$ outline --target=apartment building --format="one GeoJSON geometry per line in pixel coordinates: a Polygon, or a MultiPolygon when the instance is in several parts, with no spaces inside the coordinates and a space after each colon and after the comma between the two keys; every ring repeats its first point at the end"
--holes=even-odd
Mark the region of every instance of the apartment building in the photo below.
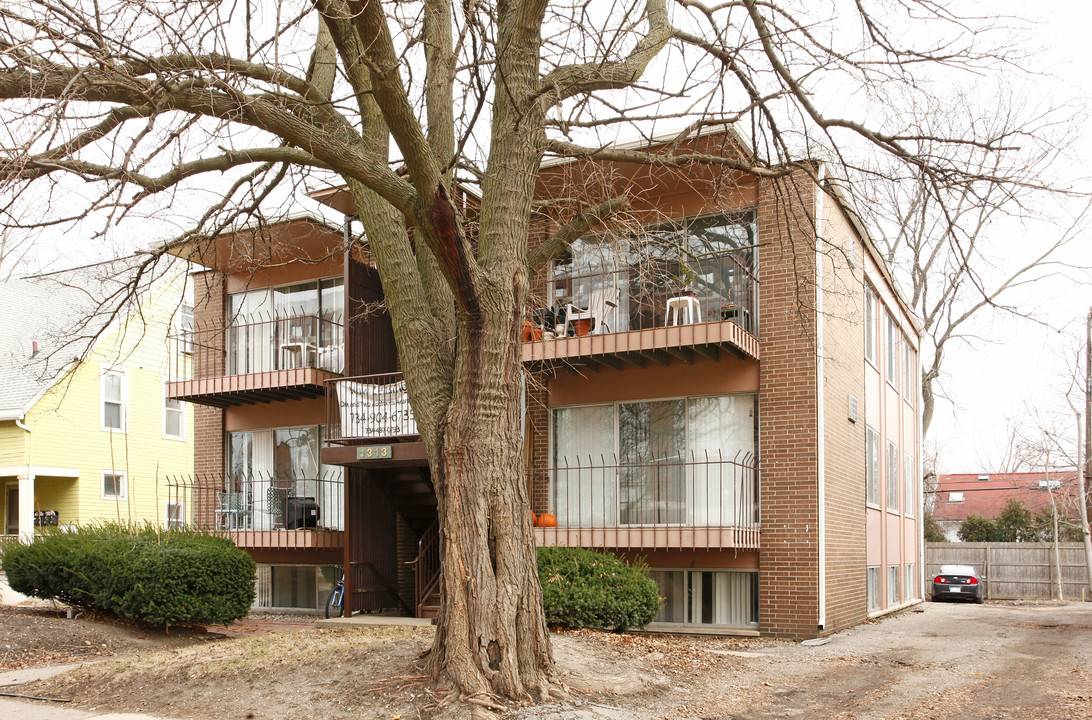
{"type": "MultiPolygon", "coordinates": [[[[817,165],[763,180],[708,163],[673,170],[587,160],[543,166],[539,196],[593,202],[625,192],[627,230],[591,233],[560,254],[534,281],[521,354],[527,371],[526,466],[538,543],[594,547],[647,563],[665,598],[654,628],[807,638],[835,631],[921,598],[918,329],[866,232],[839,195],[819,191],[817,165]]],[[[259,602],[271,607],[318,607],[340,564],[348,569],[346,611],[392,609],[423,616],[434,613],[438,555],[434,494],[398,366],[379,282],[364,249],[346,250],[343,232],[308,218],[221,238],[211,252],[179,249],[210,270],[198,276],[194,378],[171,386],[170,396],[196,403],[198,477],[190,491],[204,493],[205,522],[233,535],[260,563],[259,602]]],[[[729,157],[742,147],[733,133],[701,135],[683,149],[729,157]]],[[[565,221],[564,207],[544,203],[537,238],[565,221]]],[[[354,211],[346,192],[333,189],[313,197],[348,216],[354,211]]]]}

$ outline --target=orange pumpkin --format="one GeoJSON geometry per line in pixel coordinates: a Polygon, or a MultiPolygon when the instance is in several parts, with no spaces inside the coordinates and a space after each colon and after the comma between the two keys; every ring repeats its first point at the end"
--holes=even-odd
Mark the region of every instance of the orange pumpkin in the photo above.
{"type": "Polygon", "coordinates": [[[534,511],[533,510],[529,512],[531,517],[532,526],[536,526],[538,520],[536,515],[534,511]]]}
{"type": "Polygon", "coordinates": [[[544,513],[538,516],[536,524],[540,527],[557,527],[557,517],[549,513],[544,513]]]}

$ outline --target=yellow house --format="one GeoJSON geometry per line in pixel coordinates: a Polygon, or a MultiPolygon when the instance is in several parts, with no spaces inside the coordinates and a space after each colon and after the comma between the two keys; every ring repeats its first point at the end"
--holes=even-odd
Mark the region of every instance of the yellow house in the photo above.
{"type": "Polygon", "coordinates": [[[28,538],[44,525],[67,527],[99,521],[151,522],[167,526],[184,521],[187,510],[182,502],[168,496],[166,477],[193,473],[193,422],[185,404],[165,397],[166,383],[188,373],[191,353],[192,307],[184,264],[141,270],[139,256],[0,283],[0,449],[0,509],[4,535],[28,538]]]}

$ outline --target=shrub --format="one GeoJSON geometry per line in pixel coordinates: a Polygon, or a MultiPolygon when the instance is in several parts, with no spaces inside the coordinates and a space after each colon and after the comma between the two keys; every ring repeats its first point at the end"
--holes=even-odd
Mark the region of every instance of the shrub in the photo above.
{"type": "Polygon", "coordinates": [[[247,554],[223,538],[178,531],[162,532],[151,526],[136,530],[112,525],[83,528],[74,533],[53,533],[39,537],[34,543],[9,545],[3,552],[2,565],[12,588],[16,591],[167,627],[183,623],[228,623],[246,615],[253,601],[255,564],[247,554]]]}
{"type": "Polygon", "coordinates": [[[630,566],[612,555],[579,548],[550,547],[538,549],[538,568],[547,623],[574,628],[613,629],[619,633],[629,628],[639,628],[649,623],[659,610],[659,594],[657,585],[642,568],[630,566]]]}

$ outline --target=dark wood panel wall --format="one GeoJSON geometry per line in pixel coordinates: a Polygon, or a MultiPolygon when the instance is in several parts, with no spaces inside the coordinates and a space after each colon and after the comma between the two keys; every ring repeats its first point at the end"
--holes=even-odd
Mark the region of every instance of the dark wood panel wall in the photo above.
{"type": "Polygon", "coordinates": [[[375,268],[356,259],[346,253],[346,375],[351,376],[398,372],[399,366],[390,318],[378,273],[375,268]]]}

